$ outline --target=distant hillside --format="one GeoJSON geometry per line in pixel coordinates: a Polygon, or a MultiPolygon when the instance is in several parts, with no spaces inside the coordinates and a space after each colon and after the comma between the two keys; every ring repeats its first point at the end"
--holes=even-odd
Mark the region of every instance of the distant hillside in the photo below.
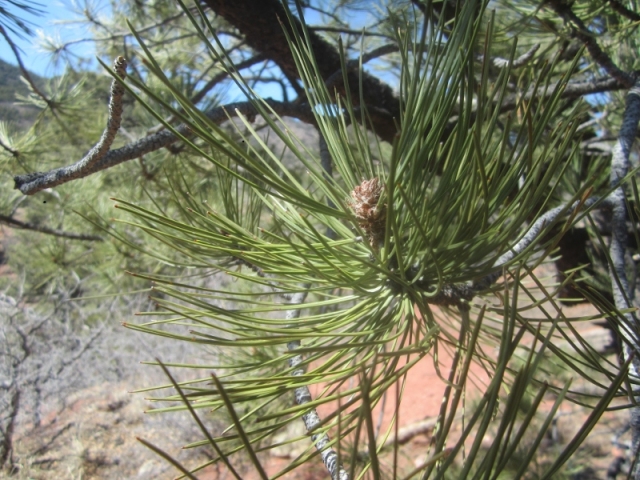
{"type": "MultiPolygon", "coordinates": [[[[37,108],[14,104],[17,100],[16,95],[17,94],[26,96],[29,92],[28,87],[20,80],[21,74],[19,68],[1,60],[0,61],[0,121],[8,121],[25,128],[29,126],[35,118],[38,112],[37,108]]],[[[46,80],[32,73],[31,76],[38,86],[43,85],[46,80]]]]}

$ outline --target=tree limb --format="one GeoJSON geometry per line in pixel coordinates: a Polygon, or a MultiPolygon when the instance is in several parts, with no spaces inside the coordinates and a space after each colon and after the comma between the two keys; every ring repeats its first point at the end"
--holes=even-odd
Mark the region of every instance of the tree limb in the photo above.
{"type": "MultiPolygon", "coordinates": [[[[399,52],[399,47],[395,44],[385,44],[369,52],[365,53],[359,58],[354,59],[347,62],[347,72],[354,73],[358,72],[360,66],[365,64],[373,59],[392,53],[399,52]]],[[[330,93],[336,85],[341,84],[343,77],[342,68],[340,68],[325,80],[325,84],[330,93]]]]}
{"type": "MultiPolygon", "coordinates": [[[[24,195],[32,195],[42,190],[60,185],[76,179],[82,178],[165,147],[179,140],[178,136],[169,131],[161,131],[119,148],[106,152],[103,157],[94,160],[89,168],[81,163],[84,159],[74,164],[44,172],[38,172],[14,176],[15,188],[20,190],[24,195]]],[[[619,90],[625,87],[615,78],[605,78],[599,80],[584,82],[577,82],[566,85],[560,98],[575,98],[588,94],[619,90]]],[[[219,124],[239,114],[249,117],[259,114],[252,103],[247,101],[234,103],[214,108],[204,113],[212,122],[219,124]]],[[[303,103],[283,102],[267,99],[266,104],[279,115],[294,117],[306,123],[315,125],[315,119],[309,106],[303,103]]],[[[393,120],[387,110],[373,106],[366,106],[369,116],[375,124],[383,124],[393,120]]],[[[500,107],[500,112],[506,112],[516,108],[520,100],[520,96],[512,95],[504,99],[500,107]]],[[[556,87],[552,86],[546,89],[541,88],[537,90],[532,89],[524,94],[523,98],[527,99],[553,94],[556,87]]],[[[175,128],[180,135],[191,136],[190,131],[184,124],[175,128]]],[[[450,118],[448,129],[450,131],[458,123],[458,116],[450,118]]]]}
{"type": "Polygon", "coordinates": [[[635,22],[640,22],[640,14],[627,8],[618,0],[608,0],[608,3],[611,5],[612,9],[621,15],[635,22]]]}
{"type": "MultiPolygon", "coordinates": [[[[44,172],[38,172],[14,176],[15,188],[27,195],[32,195],[42,190],[60,185],[76,179],[82,178],[168,146],[180,139],[171,131],[158,132],[115,150],[105,151],[103,139],[112,140],[113,126],[120,123],[112,120],[110,115],[107,129],[99,143],[81,160],[74,164],[44,172]]],[[[614,78],[605,78],[599,80],[566,84],[561,94],[561,98],[575,98],[588,94],[624,89],[620,81],[614,78]]],[[[220,124],[239,113],[248,117],[254,116],[258,113],[251,102],[238,102],[210,109],[205,114],[213,123],[220,124]]],[[[268,99],[264,101],[279,115],[294,117],[306,123],[315,125],[315,119],[309,106],[303,103],[283,102],[268,99]]],[[[368,114],[374,125],[382,125],[394,120],[386,109],[367,105],[368,114]]],[[[500,107],[501,113],[515,109],[521,98],[515,94],[505,98],[500,107]]],[[[524,94],[522,98],[529,99],[554,93],[555,85],[548,88],[532,89],[524,94]]],[[[393,51],[390,44],[370,52],[373,56],[393,51]]],[[[190,131],[184,124],[175,128],[180,135],[191,136],[190,131]]],[[[122,113],[121,109],[113,109],[114,98],[112,85],[112,98],[110,102],[110,114],[122,113]]],[[[454,116],[449,121],[448,132],[458,123],[458,117],[454,116]]]]}
{"type": "MultiPolygon", "coordinates": [[[[232,2],[224,0],[203,0],[209,7],[236,27],[244,36],[249,46],[265,55],[277,64],[286,75],[292,78],[300,78],[297,68],[282,28],[288,29],[290,33],[294,27],[302,36],[302,24],[295,18],[293,27],[286,22],[287,15],[281,3],[277,0],[236,0],[232,2]],[[249,10],[253,15],[246,15],[249,10]]],[[[397,132],[396,122],[400,119],[400,103],[390,87],[368,73],[362,72],[362,93],[365,105],[375,105],[389,114],[384,116],[378,116],[373,119],[373,129],[378,136],[384,140],[391,142],[397,132]]],[[[315,32],[309,31],[309,39],[321,77],[325,81],[337,71],[341,69],[340,55],[336,49],[315,32]]],[[[359,101],[360,95],[357,91],[359,84],[359,72],[349,73],[347,88],[351,89],[355,101],[359,101]]]]}
{"type": "MultiPolygon", "coordinates": [[[[111,85],[111,94],[109,102],[109,113],[107,125],[98,143],[78,162],[70,166],[44,173],[34,173],[15,177],[15,186],[27,194],[20,186],[24,184],[37,184],[41,186],[37,191],[47,188],[47,185],[55,186],[60,184],[59,179],[64,178],[68,181],[78,178],[82,178],[87,171],[93,172],[96,165],[108,152],[120,127],[123,112],[122,99],[125,91],[123,86],[114,78],[111,85]]],[[[113,69],[120,78],[125,79],[127,62],[122,56],[115,58],[113,69]]]]}

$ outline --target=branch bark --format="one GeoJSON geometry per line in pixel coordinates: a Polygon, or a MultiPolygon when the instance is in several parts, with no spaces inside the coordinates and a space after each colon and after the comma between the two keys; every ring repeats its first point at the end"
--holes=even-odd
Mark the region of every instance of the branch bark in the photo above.
{"type": "MultiPolygon", "coordinates": [[[[490,61],[495,67],[502,68],[510,67],[515,69],[523,66],[527,64],[534,56],[537,51],[540,47],[540,44],[534,44],[529,50],[520,56],[516,58],[511,61],[508,59],[499,57],[493,58],[490,61]]],[[[480,54],[479,59],[480,61],[484,61],[484,56],[480,54]]]]}
{"type": "MultiPolygon", "coordinates": [[[[109,102],[109,113],[107,125],[99,141],[81,160],[70,166],[44,173],[29,174],[15,177],[16,187],[27,193],[18,185],[22,183],[36,183],[43,186],[38,191],[49,187],[45,185],[58,185],[63,182],[55,183],[63,169],[66,181],[84,177],[83,173],[89,171],[93,172],[95,166],[108,152],[120,127],[123,110],[122,101],[125,89],[115,78],[111,85],[111,94],[109,102]]],[[[113,70],[121,79],[125,79],[127,62],[121,55],[114,60],[113,70]]]]}
{"type": "MultiPolygon", "coordinates": [[[[612,236],[609,253],[611,260],[610,270],[613,295],[617,310],[627,310],[632,308],[633,293],[630,288],[627,276],[627,267],[636,268],[632,262],[627,262],[628,255],[627,246],[627,211],[625,194],[621,182],[630,170],[629,156],[640,120],[640,81],[628,92],[625,111],[618,141],[613,151],[612,158],[610,183],[615,189],[610,196],[612,204],[612,236]]],[[[619,330],[624,342],[623,354],[625,361],[633,357],[629,365],[629,383],[633,391],[628,393],[632,396],[631,418],[630,422],[632,438],[632,452],[638,452],[640,445],[640,388],[637,383],[640,378],[640,329],[637,316],[632,312],[626,312],[623,316],[619,330]]],[[[640,467],[637,461],[633,473],[633,479],[640,480],[640,467]]]]}
{"type": "MultiPolygon", "coordinates": [[[[143,155],[160,149],[178,141],[178,136],[170,131],[161,131],[120,148],[105,152],[102,157],[96,158],[90,163],[83,159],[72,165],[58,168],[47,172],[40,172],[23,175],[18,175],[14,177],[15,188],[20,190],[24,195],[32,195],[42,190],[60,185],[76,179],[83,178],[99,171],[110,168],[127,161],[138,158],[143,155]]],[[[207,117],[214,123],[219,124],[239,114],[249,117],[257,115],[258,112],[251,102],[238,102],[215,108],[206,112],[207,117]]],[[[278,115],[295,117],[307,123],[315,124],[315,119],[309,105],[279,102],[272,100],[265,101],[278,115]]],[[[180,134],[188,137],[192,134],[185,125],[180,125],[175,130],[180,134]]]]}
{"type": "Polygon", "coordinates": [[[618,0],[608,0],[608,2],[611,6],[613,10],[632,21],[636,22],[640,22],[640,14],[637,13],[627,8],[618,0]]]}
{"type": "MultiPolygon", "coordinates": [[[[313,433],[321,424],[320,418],[315,408],[310,408],[302,417],[305,427],[311,438],[333,480],[349,480],[349,476],[342,466],[339,462],[338,453],[329,445],[330,439],[326,433],[313,433]]],[[[295,400],[298,405],[304,405],[312,401],[312,397],[309,389],[306,385],[295,388],[295,400]]],[[[293,356],[289,360],[289,366],[293,369],[292,376],[302,376],[305,372],[304,367],[300,366],[302,363],[302,356],[298,354],[293,356]]],[[[307,289],[294,295],[290,303],[293,305],[298,305],[305,301],[307,294],[307,289]]],[[[299,306],[286,312],[286,320],[292,321],[300,317],[301,307],[299,306]]],[[[301,346],[299,339],[286,344],[289,351],[294,351],[301,346]]]]}

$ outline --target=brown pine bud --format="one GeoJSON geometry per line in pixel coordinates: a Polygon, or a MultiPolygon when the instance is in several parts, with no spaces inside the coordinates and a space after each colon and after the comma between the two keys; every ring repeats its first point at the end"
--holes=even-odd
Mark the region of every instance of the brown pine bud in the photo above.
{"type": "Polygon", "coordinates": [[[349,203],[355,215],[361,229],[366,233],[372,247],[377,248],[384,239],[386,219],[386,205],[379,203],[384,187],[377,177],[370,180],[365,180],[353,189],[349,203]]]}

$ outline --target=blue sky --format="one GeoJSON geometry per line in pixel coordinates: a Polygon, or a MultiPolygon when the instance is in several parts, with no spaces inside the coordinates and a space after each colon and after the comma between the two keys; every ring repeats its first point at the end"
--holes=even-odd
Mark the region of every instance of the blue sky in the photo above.
{"type": "MultiPolygon", "coordinates": [[[[89,37],[85,30],[69,22],[78,17],[73,11],[73,2],[68,0],[55,0],[48,2],[40,0],[41,8],[45,13],[41,17],[27,14],[8,3],[2,5],[11,12],[32,23],[34,32],[38,30],[41,34],[66,41],[89,37]]],[[[64,70],[64,65],[53,65],[51,61],[51,55],[42,51],[38,45],[39,35],[22,39],[12,35],[12,39],[22,51],[21,56],[24,64],[31,71],[39,75],[48,77],[60,73],[64,70]]],[[[14,55],[4,39],[0,39],[0,59],[15,65],[17,64],[14,55]]],[[[73,52],[84,57],[92,58],[94,54],[93,44],[86,42],[73,47],[73,52]]],[[[98,5],[98,12],[104,14],[108,13],[108,3],[100,1],[91,3],[98,5]]]]}
{"type": "MultiPolygon", "coordinates": [[[[98,15],[109,15],[110,9],[108,0],[55,0],[48,2],[44,0],[37,0],[45,14],[40,16],[26,14],[9,3],[0,0],[0,5],[19,17],[32,23],[32,28],[37,34],[32,37],[21,39],[14,35],[11,36],[16,45],[20,48],[22,60],[27,69],[36,74],[45,77],[49,77],[63,73],[65,66],[63,62],[54,65],[51,53],[45,52],[39,44],[44,36],[56,39],[58,43],[91,38],[91,34],[79,24],[75,24],[73,20],[83,16],[73,11],[82,8],[86,1],[98,15]]],[[[75,45],[70,49],[72,53],[90,61],[95,58],[95,50],[92,42],[83,42],[75,45]]],[[[282,95],[280,88],[277,84],[262,84],[258,89],[259,95],[281,99],[282,95]]],[[[0,38],[0,59],[12,64],[17,64],[12,51],[4,39],[0,38]]],[[[362,13],[350,19],[353,28],[359,28],[366,23],[367,13],[362,13]]],[[[225,94],[226,100],[233,101],[242,96],[236,86],[230,85],[230,90],[225,94]]],[[[307,21],[311,23],[322,23],[321,17],[314,11],[307,11],[307,21]]],[[[97,62],[81,65],[85,69],[90,65],[99,70],[97,62]]]]}

